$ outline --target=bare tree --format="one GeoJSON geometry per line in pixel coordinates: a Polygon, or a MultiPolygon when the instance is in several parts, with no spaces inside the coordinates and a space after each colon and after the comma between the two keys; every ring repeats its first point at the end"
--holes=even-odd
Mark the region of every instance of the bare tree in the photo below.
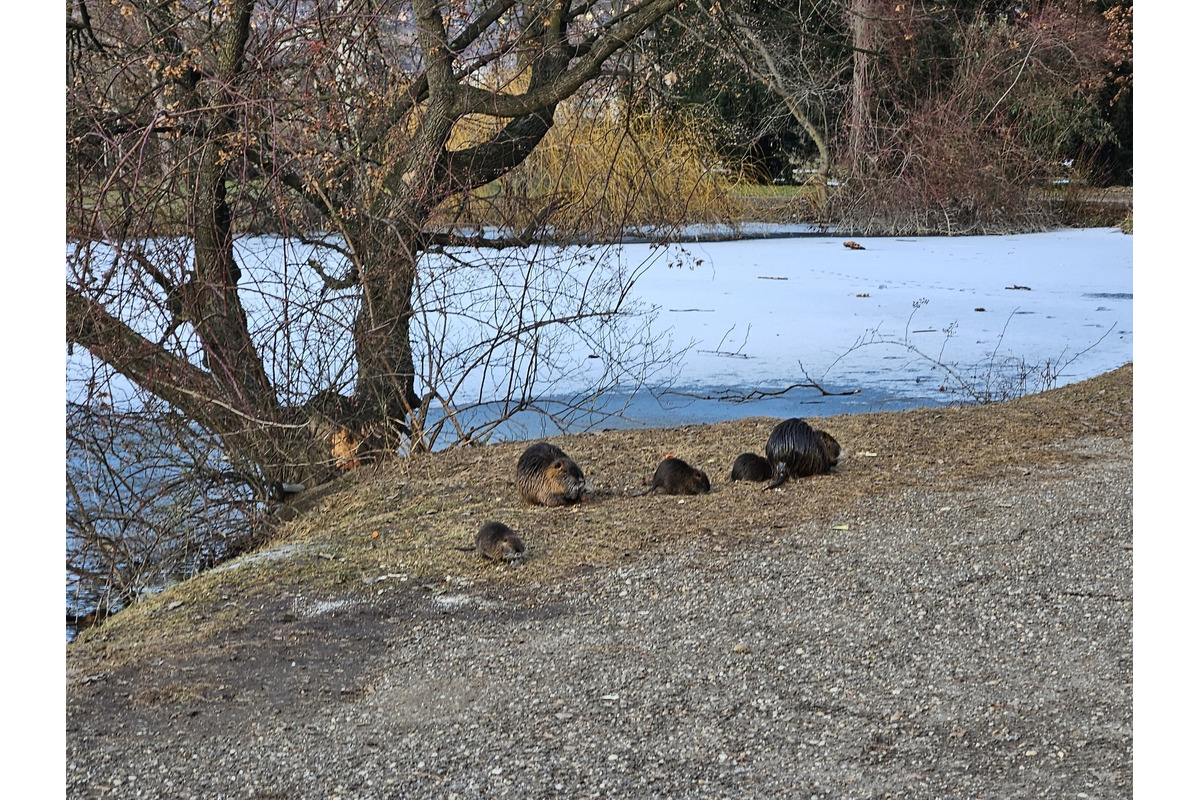
{"type": "MultiPolygon", "coordinates": [[[[786,130],[788,141],[794,137],[790,129],[799,126],[795,138],[805,152],[815,148],[814,171],[821,179],[829,174],[833,163],[832,137],[845,102],[853,45],[845,26],[846,0],[810,3],[782,2],[778,0],[746,0],[734,3],[688,2],[667,17],[662,26],[663,39],[654,50],[653,63],[667,70],[662,93],[682,102],[709,105],[708,113],[745,128],[746,137],[729,130],[730,139],[748,138],[755,147],[769,136],[776,141],[786,130]],[[762,86],[775,100],[774,104],[754,90],[762,86]]],[[[792,153],[788,159],[800,163],[792,153]]]]}
{"type": "Polygon", "coordinates": [[[869,171],[867,165],[873,151],[874,123],[873,72],[871,51],[876,47],[876,29],[879,22],[874,7],[880,5],[874,0],[850,0],[847,16],[853,44],[853,66],[847,130],[847,155],[845,160],[850,175],[862,175],[869,171]]]}
{"type": "MultiPolygon", "coordinates": [[[[238,460],[259,465],[263,484],[322,482],[342,463],[331,451],[331,435],[349,431],[356,444],[392,453],[403,441],[419,447],[431,444],[428,411],[439,404],[453,420],[444,370],[435,368],[427,346],[445,312],[434,296],[455,291],[445,280],[458,246],[530,244],[530,231],[463,238],[446,215],[453,203],[519,166],[551,130],[557,105],[599,75],[605,62],[676,4],[674,0],[635,0],[620,5],[582,0],[463,2],[330,0],[296,3],[236,0],[217,4],[139,0],[115,4],[69,2],[67,340],[215,435],[238,460]],[[284,233],[275,253],[258,253],[240,234],[260,230],[284,233]]],[[[554,321],[586,334],[597,320],[617,321],[631,313],[628,275],[598,293],[599,272],[579,283],[576,307],[539,320],[497,319],[492,339],[522,344],[554,321]]],[[[485,359],[478,343],[454,355],[466,371],[485,359]]],[[[624,349],[610,342],[606,374],[615,377],[624,349]]],[[[544,359],[524,366],[540,371],[544,359]]]]}
{"type": "Polygon", "coordinates": [[[853,49],[838,26],[844,13],[838,3],[784,3],[767,0],[748,4],[745,10],[733,7],[727,13],[715,16],[712,29],[721,32],[718,46],[730,49],[746,72],[780,98],[790,115],[811,140],[817,151],[815,175],[822,180],[829,174],[832,162],[830,126],[844,101],[844,73],[853,49]]]}
{"type": "Polygon", "coordinates": [[[1111,136],[1093,90],[1118,55],[1106,40],[1106,22],[1093,3],[1075,0],[1006,6],[988,3],[897,4],[852,0],[850,12],[855,42],[854,80],[845,141],[848,183],[833,197],[833,220],[869,233],[989,233],[1043,228],[1057,223],[1045,193],[1054,170],[1081,136],[1095,144],[1111,136]]]}

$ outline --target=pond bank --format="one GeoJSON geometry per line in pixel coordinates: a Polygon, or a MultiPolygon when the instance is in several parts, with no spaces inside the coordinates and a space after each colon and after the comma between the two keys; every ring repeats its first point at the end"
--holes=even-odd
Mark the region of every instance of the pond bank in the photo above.
{"type": "Polygon", "coordinates": [[[1002,405],[821,418],[848,454],[837,473],[768,491],[724,480],[731,457],[763,440],[771,420],[556,437],[596,483],[595,502],[564,509],[524,508],[512,497],[511,472],[520,444],[456,450],[357,474],[284,531],[270,550],[195,579],[110,620],[67,648],[67,783],[70,796],[444,797],[761,796],[1128,796],[1131,791],[1132,366],[1087,381],[1002,405]],[[532,556],[524,566],[494,568],[454,548],[490,517],[508,521],[525,536],[532,556]],[[632,498],[666,451],[709,469],[715,489],[707,496],[632,498]]]}

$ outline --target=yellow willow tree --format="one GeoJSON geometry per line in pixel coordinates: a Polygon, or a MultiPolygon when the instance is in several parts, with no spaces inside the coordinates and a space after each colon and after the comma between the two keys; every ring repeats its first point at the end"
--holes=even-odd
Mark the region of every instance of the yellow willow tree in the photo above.
{"type": "MultiPolygon", "coordinates": [[[[425,336],[436,338],[439,309],[414,301],[423,282],[446,297],[459,289],[437,272],[466,258],[462,249],[528,242],[526,232],[465,236],[446,210],[522,164],[551,130],[557,107],[603,74],[606,62],[677,4],[678,0],[519,0],[305,1],[71,0],[67,20],[67,342],[217,436],[233,459],[254,471],[263,484],[318,483],[358,456],[364,439],[383,452],[428,445],[423,416],[439,395],[435,380],[421,382],[414,359],[414,325],[430,323],[425,336]],[[265,231],[310,248],[274,267],[269,280],[247,267],[243,233],[265,231]],[[340,325],[347,345],[332,345],[321,334],[340,325]]],[[[621,315],[628,304],[629,276],[601,281],[591,272],[580,282],[576,306],[531,319],[519,313],[493,320],[492,350],[458,357],[464,370],[554,323],[591,321],[621,315]]],[[[491,288],[497,295],[521,291],[496,271],[491,288]]],[[[624,346],[593,331],[597,344],[618,358],[624,346]]],[[[521,366],[534,376],[539,364],[527,360],[521,366]]]]}

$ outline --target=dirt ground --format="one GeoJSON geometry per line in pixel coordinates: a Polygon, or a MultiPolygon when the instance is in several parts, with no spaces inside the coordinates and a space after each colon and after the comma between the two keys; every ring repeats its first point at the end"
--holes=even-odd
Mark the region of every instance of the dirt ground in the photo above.
{"type": "Polygon", "coordinates": [[[787,483],[777,491],[727,480],[731,463],[743,451],[761,452],[773,419],[552,438],[579,462],[595,488],[587,503],[567,508],[526,507],[516,498],[512,471],[525,442],[468,448],[356,471],[304,501],[304,512],[262,550],[187,582],[112,618],[67,646],[67,784],[69,797],[1090,797],[1132,796],[1132,369],[1131,365],[1096,379],[1004,404],[809,419],[841,442],[844,458],[834,474],[787,483]],[[708,495],[635,497],[667,453],[708,471],[714,488],[708,495]],[[524,564],[496,566],[460,549],[491,518],[516,528],[530,549],[524,564]]]}

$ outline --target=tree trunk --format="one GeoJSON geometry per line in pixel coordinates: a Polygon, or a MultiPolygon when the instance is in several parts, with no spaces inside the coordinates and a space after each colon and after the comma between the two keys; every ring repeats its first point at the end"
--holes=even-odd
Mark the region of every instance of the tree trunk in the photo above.
{"type": "Polygon", "coordinates": [[[390,225],[385,221],[374,221],[361,227],[353,249],[360,260],[361,304],[354,327],[355,348],[358,358],[358,373],[355,391],[355,405],[362,420],[382,423],[382,429],[375,432],[383,437],[383,445],[393,450],[410,427],[412,413],[421,403],[415,391],[415,370],[411,340],[413,297],[418,259],[417,247],[419,231],[390,225]]]}
{"type": "Polygon", "coordinates": [[[851,0],[849,15],[854,50],[847,166],[851,177],[860,177],[867,172],[867,163],[873,144],[873,99],[870,73],[871,69],[870,52],[874,50],[875,38],[872,0],[851,0]]]}

